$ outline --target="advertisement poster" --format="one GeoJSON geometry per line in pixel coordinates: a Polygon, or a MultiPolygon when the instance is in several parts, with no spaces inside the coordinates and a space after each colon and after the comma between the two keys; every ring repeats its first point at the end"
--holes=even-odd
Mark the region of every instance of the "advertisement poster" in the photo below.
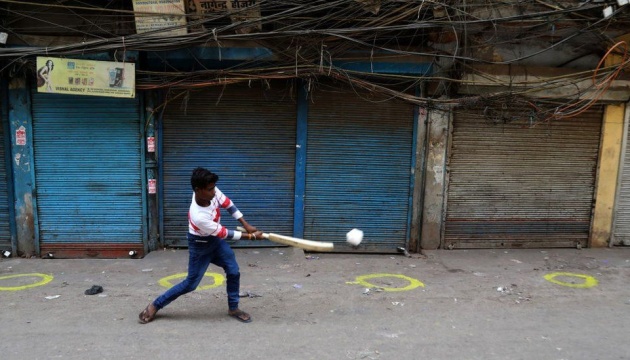
{"type": "Polygon", "coordinates": [[[175,26],[181,27],[167,31],[159,32],[159,35],[186,35],[187,31],[186,26],[187,22],[185,16],[177,16],[177,14],[185,15],[186,12],[184,4],[184,0],[133,0],[133,9],[137,13],[135,17],[136,31],[138,34],[150,31],[162,29],[175,26]],[[152,15],[154,14],[164,14],[162,15],[152,15]]]}
{"type": "Polygon", "coordinates": [[[37,57],[37,88],[38,92],[110,97],[135,98],[135,63],[112,62],[46,57],[37,57]]]}

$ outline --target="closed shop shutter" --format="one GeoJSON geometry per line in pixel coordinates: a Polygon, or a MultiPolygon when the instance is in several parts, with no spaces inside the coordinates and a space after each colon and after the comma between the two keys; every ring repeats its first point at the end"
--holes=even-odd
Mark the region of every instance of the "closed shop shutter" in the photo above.
{"type": "Polygon", "coordinates": [[[515,107],[499,110],[479,109],[459,110],[454,113],[452,144],[449,166],[449,180],[444,240],[447,247],[462,248],[523,247],[566,247],[585,246],[588,240],[594,192],[595,176],[600,138],[603,110],[598,105],[575,117],[541,123],[531,127],[528,109],[515,107]]]}
{"type": "MultiPolygon", "coordinates": [[[[170,246],[187,246],[186,235],[188,228],[187,215],[192,197],[190,178],[193,168],[204,167],[219,175],[218,188],[228,196],[243,213],[249,223],[267,232],[292,235],[293,230],[296,129],[296,102],[290,82],[271,82],[270,87],[256,84],[246,85],[234,85],[212,88],[176,97],[169,102],[163,116],[162,132],[163,144],[162,170],[163,186],[163,241],[170,246]]],[[[221,223],[232,230],[239,224],[226,211],[222,211],[221,223]]],[[[233,246],[269,246],[271,242],[241,240],[233,246]]]]}
{"type": "Polygon", "coordinates": [[[405,246],[409,238],[408,230],[410,225],[412,156],[413,152],[414,110],[412,105],[398,100],[381,98],[367,94],[357,94],[351,89],[341,89],[333,91],[316,90],[310,100],[307,133],[307,146],[305,204],[305,239],[334,242],[337,251],[370,252],[396,252],[397,247],[405,246]],[[353,228],[361,229],[364,233],[363,243],[356,250],[346,244],[346,233],[353,228]]]}
{"type": "Polygon", "coordinates": [[[10,216],[9,207],[8,178],[8,169],[6,161],[6,155],[8,151],[5,137],[4,128],[6,124],[4,124],[5,119],[0,119],[0,196],[0,250],[11,250],[11,230],[10,225],[13,220],[10,216]]]}
{"type": "Polygon", "coordinates": [[[39,225],[40,248],[42,253],[52,252],[68,254],[106,257],[121,256],[131,250],[143,252],[144,225],[141,173],[141,130],[138,102],[134,99],[125,99],[33,93],[33,127],[37,209],[39,225]]]}
{"type": "Polygon", "coordinates": [[[616,205],[616,209],[614,217],[614,223],[613,236],[612,240],[614,245],[623,245],[630,246],[630,147],[628,144],[628,127],[626,123],[625,129],[624,152],[622,156],[623,160],[623,163],[621,171],[621,179],[617,196],[616,205]]]}

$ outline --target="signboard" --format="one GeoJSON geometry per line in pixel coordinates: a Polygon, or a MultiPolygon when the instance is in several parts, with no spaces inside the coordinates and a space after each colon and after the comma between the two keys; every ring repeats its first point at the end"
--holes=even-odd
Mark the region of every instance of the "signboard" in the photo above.
{"type": "Polygon", "coordinates": [[[247,21],[252,23],[248,26],[240,27],[235,31],[238,33],[250,33],[257,30],[261,30],[261,22],[260,24],[261,15],[259,3],[259,0],[193,0],[194,10],[199,14],[213,14],[219,12],[224,12],[229,13],[232,23],[238,23],[247,21]]]}
{"type": "Polygon", "coordinates": [[[355,0],[355,2],[357,2],[363,5],[364,10],[368,11],[374,14],[374,15],[378,14],[379,11],[381,6],[381,0],[355,0]]]}
{"type": "Polygon", "coordinates": [[[161,29],[177,26],[177,28],[166,31],[160,31],[158,35],[187,35],[186,21],[184,0],[133,0],[133,7],[136,14],[135,18],[136,30],[138,34],[161,29]],[[164,14],[162,15],[153,15],[155,14],[164,14]],[[183,16],[178,16],[179,13],[183,16]]]}
{"type": "Polygon", "coordinates": [[[64,94],[130,98],[135,98],[135,63],[111,62],[88,60],[70,59],[47,57],[37,57],[37,82],[38,92],[58,93],[64,94]]]}

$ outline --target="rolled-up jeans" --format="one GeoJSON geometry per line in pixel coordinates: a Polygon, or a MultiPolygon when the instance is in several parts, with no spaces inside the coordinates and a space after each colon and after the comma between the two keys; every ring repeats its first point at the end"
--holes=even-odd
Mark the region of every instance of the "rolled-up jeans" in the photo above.
{"type": "Polygon", "coordinates": [[[202,237],[188,233],[189,259],[187,276],[183,281],[172,287],[154,300],[153,304],[158,310],[163,308],[180,296],[195,290],[203,278],[210,262],[224,269],[226,275],[227,285],[228,305],[230,310],[234,310],[238,308],[239,300],[240,276],[239,267],[236,261],[234,252],[226,241],[213,236],[202,237]]]}

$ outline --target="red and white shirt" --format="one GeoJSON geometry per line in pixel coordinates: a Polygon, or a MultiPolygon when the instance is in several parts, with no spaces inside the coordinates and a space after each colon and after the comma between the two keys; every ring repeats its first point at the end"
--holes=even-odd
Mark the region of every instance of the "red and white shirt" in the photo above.
{"type": "Polygon", "coordinates": [[[230,230],[220,224],[221,213],[220,212],[221,208],[226,209],[231,216],[237,220],[244,216],[229,198],[225,195],[215,186],[215,196],[211,201],[209,206],[205,207],[199,206],[196,202],[194,192],[188,215],[189,225],[189,232],[194,235],[201,236],[214,236],[221,239],[236,240],[240,239],[242,235],[241,231],[230,230]]]}

